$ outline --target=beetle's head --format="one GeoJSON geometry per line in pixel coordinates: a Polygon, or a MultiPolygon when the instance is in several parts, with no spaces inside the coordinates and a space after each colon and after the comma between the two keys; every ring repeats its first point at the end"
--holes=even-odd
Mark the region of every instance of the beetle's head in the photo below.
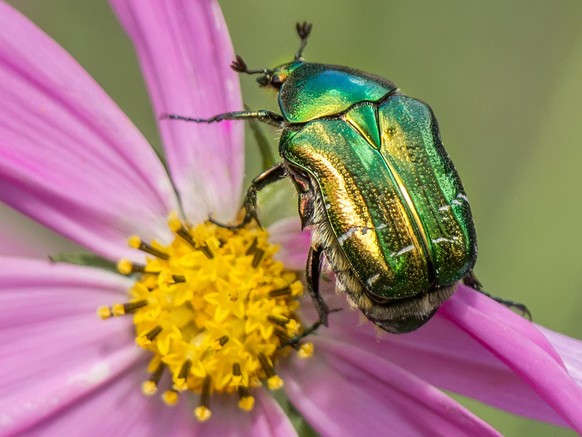
{"type": "Polygon", "coordinates": [[[231,65],[234,70],[241,73],[254,74],[262,74],[256,79],[260,86],[270,88],[278,91],[293,70],[303,63],[303,59],[302,54],[312,27],[312,24],[304,22],[296,25],[297,32],[301,40],[300,47],[293,61],[279,66],[273,69],[267,69],[249,70],[244,60],[238,55],[231,65]]]}
{"type": "Polygon", "coordinates": [[[281,65],[277,67],[272,70],[268,70],[262,75],[257,78],[257,82],[258,82],[260,86],[274,89],[278,91],[286,80],[292,71],[300,65],[304,61],[298,60],[285,64],[281,65]]]}

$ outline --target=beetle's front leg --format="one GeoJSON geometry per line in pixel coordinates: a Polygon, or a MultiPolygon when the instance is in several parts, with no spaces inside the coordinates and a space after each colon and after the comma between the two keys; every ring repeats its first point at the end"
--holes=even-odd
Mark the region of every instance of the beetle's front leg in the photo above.
{"type": "Polygon", "coordinates": [[[463,279],[463,283],[468,286],[501,304],[509,308],[516,310],[524,316],[531,321],[533,316],[525,304],[520,303],[509,300],[503,299],[492,295],[486,292],[482,289],[482,285],[473,272],[473,271],[468,272],[463,279]]]}
{"type": "Polygon", "coordinates": [[[284,126],[285,120],[282,116],[274,112],[266,110],[259,110],[257,111],[238,111],[219,114],[213,117],[207,119],[184,116],[176,114],[164,114],[160,117],[163,118],[173,120],[180,120],[189,122],[204,123],[209,123],[220,122],[226,120],[242,120],[255,119],[279,128],[284,126]]]}
{"type": "Polygon", "coordinates": [[[279,181],[287,176],[287,169],[283,163],[280,163],[272,167],[253,179],[246,193],[243,203],[243,207],[245,211],[245,215],[240,223],[233,225],[229,225],[217,222],[211,218],[209,220],[210,222],[229,229],[238,229],[243,227],[254,220],[260,225],[258,218],[257,203],[257,196],[260,191],[271,184],[279,181]]]}

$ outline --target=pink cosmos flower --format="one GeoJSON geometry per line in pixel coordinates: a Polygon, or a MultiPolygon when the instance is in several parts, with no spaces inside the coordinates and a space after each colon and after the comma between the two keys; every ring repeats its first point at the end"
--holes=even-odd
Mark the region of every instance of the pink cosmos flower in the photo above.
{"type": "MultiPolygon", "coordinates": [[[[495,430],[435,387],[450,390],[527,417],[569,427],[582,434],[582,343],[534,325],[480,294],[462,286],[426,326],[408,335],[380,335],[354,311],[346,310],[330,315],[330,326],[309,337],[315,349],[311,358],[309,348],[284,356],[270,355],[247,381],[234,370],[225,376],[220,359],[213,362],[207,354],[249,354],[249,345],[217,337],[212,351],[172,371],[182,337],[194,327],[176,311],[164,320],[165,303],[138,303],[139,291],[193,302],[189,308],[213,304],[216,312],[201,311],[209,322],[207,330],[232,328],[220,322],[242,310],[250,320],[253,307],[239,308],[228,278],[241,289],[257,271],[265,272],[260,281],[287,281],[296,284],[293,274],[271,259],[272,246],[249,250],[242,235],[213,235],[204,222],[209,215],[231,220],[239,209],[243,163],[242,124],[227,122],[212,126],[166,122],[160,124],[170,176],[135,127],[80,66],[52,40],[12,8],[0,2],[0,200],[99,255],[112,260],[125,259],[120,269],[157,271],[136,276],[117,274],[93,267],[51,263],[38,259],[9,256],[18,249],[4,226],[1,231],[3,257],[0,266],[1,371],[0,434],[31,433],[62,435],[96,432],[105,435],[297,435],[285,413],[256,379],[258,374],[274,389],[283,381],[285,394],[316,431],[324,435],[497,435],[495,430]],[[172,407],[139,391],[154,361],[145,390],[156,391],[156,365],[172,370],[171,382],[166,376],[166,403],[173,403],[180,387],[180,402],[172,407]],[[206,281],[220,291],[201,297],[185,296],[192,264],[196,264],[197,283],[206,281]],[[131,300],[136,308],[101,308],[102,317],[119,311],[134,312],[135,316],[101,320],[94,315],[101,306],[131,300]],[[138,334],[149,322],[160,329],[138,334]],[[156,362],[164,346],[174,351],[156,362]],[[197,417],[210,420],[200,424],[191,413],[197,404],[197,417]],[[187,326],[182,334],[172,336],[173,328],[187,326]],[[228,295],[232,305],[222,302],[221,293],[228,295]],[[143,252],[128,247],[128,239],[143,252]],[[228,268],[229,278],[220,276],[228,268]]],[[[242,108],[237,78],[227,66],[234,57],[219,7],[215,1],[155,0],[112,0],[114,9],[135,44],[156,113],[172,112],[205,116],[242,108]]],[[[278,257],[288,269],[303,269],[310,237],[293,221],[280,222],[271,228],[271,240],[282,246],[278,257]]],[[[306,320],[314,316],[312,307],[277,298],[266,303],[288,315],[283,324],[289,330],[296,308],[306,320]]],[[[260,324],[260,311],[255,320],[263,340],[277,330],[260,324]]],[[[327,298],[337,307],[343,299],[327,289],[327,298]]],[[[209,340],[197,332],[190,343],[209,340]]],[[[274,348],[252,343],[263,352],[274,348]]]]}

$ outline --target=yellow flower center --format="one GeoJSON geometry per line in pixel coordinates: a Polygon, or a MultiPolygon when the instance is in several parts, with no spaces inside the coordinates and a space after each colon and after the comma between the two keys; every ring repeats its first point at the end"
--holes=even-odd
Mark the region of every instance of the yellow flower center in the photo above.
{"type": "MultiPolygon", "coordinates": [[[[168,247],[154,242],[148,243],[135,236],[129,239],[130,246],[150,254],[145,265],[136,265],[125,259],[117,263],[120,273],[137,277],[127,303],[99,308],[98,315],[103,318],[132,314],[136,332],[136,344],[154,354],[148,368],[151,377],[141,387],[146,396],[156,393],[164,372],[171,375],[170,387],[161,396],[168,405],[176,404],[179,392],[190,391],[199,395],[199,405],[193,413],[200,421],[207,420],[211,415],[209,402],[211,393],[234,393],[238,395],[240,408],[250,411],[254,404],[252,389],[265,383],[269,389],[276,390],[284,384],[275,371],[276,362],[290,349],[283,347],[302,333],[303,328],[296,314],[304,288],[296,275],[273,258],[278,248],[267,241],[267,232],[254,226],[232,230],[207,222],[192,228],[172,216],[168,223],[176,238],[168,247]]],[[[293,344],[301,358],[312,355],[312,343],[293,344]]]]}

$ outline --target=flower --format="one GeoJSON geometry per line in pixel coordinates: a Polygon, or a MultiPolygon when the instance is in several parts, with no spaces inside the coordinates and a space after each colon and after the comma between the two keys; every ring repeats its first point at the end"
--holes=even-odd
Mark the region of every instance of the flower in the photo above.
{"type": "MultiPolygon", "coordinates": [[[[299,231],[296,220],[280,222],[271,228],[271,240],[281,245],[280,264],[262,231],[251,228],[235,233],[204,223],[209,214],[225,221],[234,217],[240,204],[242,173],[242,125],[230,122],[210,126],[168,122],[160,123],[171,179],[142,136],[75,61],[31,23],[4,3],[0,3],[0,200],[107,259],[118,260],[121,272],[146,270],[149,274],[128,277],[93,267],[51,263],[37,259],[9,257],[13,243],[5,243],[0,272],[0,326],[3,331],[1,383],[6,394],[0,401],[0,431],[5,434],[39,431],[50,435],[93,430],[112,435],[295,435],[294,429],[278,404],[251,378],[241,385],[233,365],[221,369],[222,361],[207,362],[191,345],[201,343],[210,351],[231,348],[234,338],[200,336],[197,324],[211,324],[213,329],[260,330],[261,350],[273,352],[273,325],[282,324],[291,336],[300,321],[313,319],[313,309],[294,300],[261,301],[264,307],[240,307],[239,291],[255,292],[262,287],[295,296],[298,286],[290,269],[303,268],[310,235],[299,231]],[[179,403],[171,408],[156,398],[140,394],[156,389],[157,370],[162,361],[172,373],[165,400],[171,404],[182,389],[179,403]],[[196,300],[182,284],[196,274],[196,284],[211,283],[219,291],[180,311],[179,302],[196,300]],[[258,315],[250,327],[220,322],[245,311],[258,315]],[[103,317],[130,312],[136,315],[103,321],[94,316],[98,307],[103,317]],[[272,325],[259,323],[267,308],[275,312],[272,325]],[[264,275],[254,279],[254,264],[265,262],[264,275]],[[240,391],[221,390],[233,380],[240,391]],[[110,305],[130,299],[129,305],[110,305]],[[274,285],[283,280],[289,287],[274,285]]],[[[324,435],[391,434],[445,434],[496,435],[495,430],[434,387],[455,391],[518,414],[581,430],[582,343],[533,325],[482,295],[462,286],[424,328],[404,336],[380,335],[348,308],[330,316],[330,326],[307,338],[315,347],[309,360],[296,355],[274,356],[277,366],[265,352],[247,360],[272,389],[281,385],[294,405],[316,430],[324,435]]],[[[233,56],[225,26],[216,2],[114,0],[113,7],[135,43],[156,113],[173,112],[205,116],[241,108],[237,78],[227,67],[233,56]]],[[[335,307],[346,307],[327,285],[326,295],[335,307]]],[[[302,355],[311,354],[307,343],[302,355]]]]}

